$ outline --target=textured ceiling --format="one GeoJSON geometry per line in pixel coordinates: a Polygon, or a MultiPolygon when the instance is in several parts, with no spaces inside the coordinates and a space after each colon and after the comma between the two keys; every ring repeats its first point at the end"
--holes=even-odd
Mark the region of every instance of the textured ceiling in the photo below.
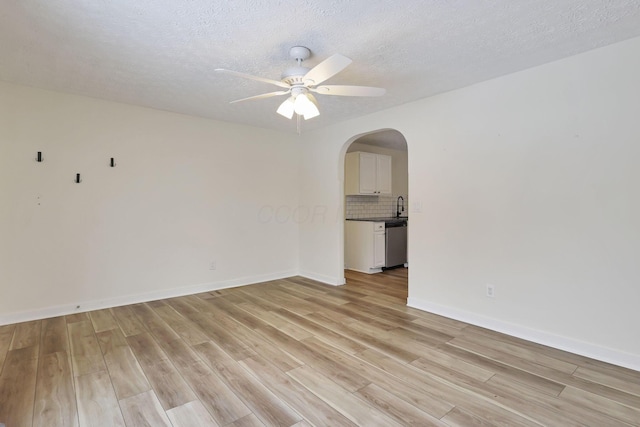
{"type": "Polygon", "coordinates": [[[359,98],[318,96],[322,115],[303,123],[303,130],[309,130],[499,76],[640,35],[640,2],[636,0],[401,0],[323,0],[274,1],[270,0],[224,1],[198,0],[2,0],[0,7],[0,80],[199,116],[295,132],[295,123],[274,113],[282,97],[228,105],[232,100],[279,89],[275,86],[214,73],[214,68],[226,68],[278,80],[282,71],[295,63],[288,58],[288,49],[295,44],[309,47],[313,55],[304,65],[311,66],[338,52],[353,59],[352,65],[326,83],[331,84],[355,84],[384,87],[388,94],[380,98],[359,98]]]}

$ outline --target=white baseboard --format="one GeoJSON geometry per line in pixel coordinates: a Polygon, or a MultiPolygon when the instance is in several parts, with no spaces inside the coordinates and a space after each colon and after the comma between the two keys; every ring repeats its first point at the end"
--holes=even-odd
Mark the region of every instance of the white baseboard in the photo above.
{"type": "Polygon", "coordinates": [[[343,277],[338,278],[324,275],[307,271],[301,271],[297,274],[306,278],[321,282],[327,284],[335,286],[340,286],[346,284],[346,279],[343,277]]]}
{"type": "Polygon", "coordinates": [[[379,273],[383,271],[382,268],[372,268],[365,270],[354,268],[346,268],[346,269],[362,273],[367,274],[375,274],[379,273]]]}
{"type": "Polygon", "coordinates": [[[533,342],[612,364],[640,371],[640,355],[633,354],[585,342],[516,324],[511,323],[458,309],[433,303],[415,298],[409,297],[406,304],[411,307],[492,330],[533,342]]]}
{"type": "Polygon", "coordinates": [[[187,286],[118,297],[54,306],[35,310],[12,313],[0,316],[0,325],[10,324],[42,319],[71,314],[132,304],[205,292],[241,286],[280,279],[298,275],[296,270],[251,276],[234,279],[187,286]]]}

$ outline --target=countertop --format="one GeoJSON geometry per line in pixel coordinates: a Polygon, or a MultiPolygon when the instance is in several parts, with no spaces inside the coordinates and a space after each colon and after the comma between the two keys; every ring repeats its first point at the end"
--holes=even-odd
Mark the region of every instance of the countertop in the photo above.
{"type": "Polygon", "coordinates": [[[389,217],[367,218],[363,218],[345,219],[348,221],[359,221],[378,222],[387,222],[401,220],[408,220],[408,217],[404,217],[400,216],[402,217],[389,217]]]}

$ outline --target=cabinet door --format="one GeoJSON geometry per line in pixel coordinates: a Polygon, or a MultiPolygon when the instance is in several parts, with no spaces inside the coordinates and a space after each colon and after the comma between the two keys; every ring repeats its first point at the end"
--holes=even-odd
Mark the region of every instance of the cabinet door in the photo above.
{"type": "Polygon", "coordinates": [[[377,154],[364,153],[360,153],[359,166],[360,194],[377,194],[377,154]]]}
{"type": "Polygon", "coordinates": [[[377,160],[376,164],[377,168],[376,183],[377,190],[379,194],[392,194],[392,160],[391,156],[381,155],[377,155],[377,160]]]}
{"type": "Polygon", "coordinates": [[[385,233],[374,233],[374,263],[373,267],[376,268],[385,266],[386,242],[385,233]]]}

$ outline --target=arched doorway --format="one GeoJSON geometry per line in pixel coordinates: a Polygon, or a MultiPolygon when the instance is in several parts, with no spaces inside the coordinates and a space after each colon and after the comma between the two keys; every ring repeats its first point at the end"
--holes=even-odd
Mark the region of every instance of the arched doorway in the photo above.
{"type": "Polygon", "coordinates": [[[385,292],[393,287],[395,295],[407,295],[408,283],[407,235],[408,229],[408,149],[406,139],[399,131],[392,129],[382,129],[364,134],[357,135],[345,143],[342,160],[344,168],[342,184],[343,210],[343,253],[346,283],[367,283],[370,289],[378,289],[385,292]],[[378,227],[372,236],[368,230],[373,227],[378,227]]]}

